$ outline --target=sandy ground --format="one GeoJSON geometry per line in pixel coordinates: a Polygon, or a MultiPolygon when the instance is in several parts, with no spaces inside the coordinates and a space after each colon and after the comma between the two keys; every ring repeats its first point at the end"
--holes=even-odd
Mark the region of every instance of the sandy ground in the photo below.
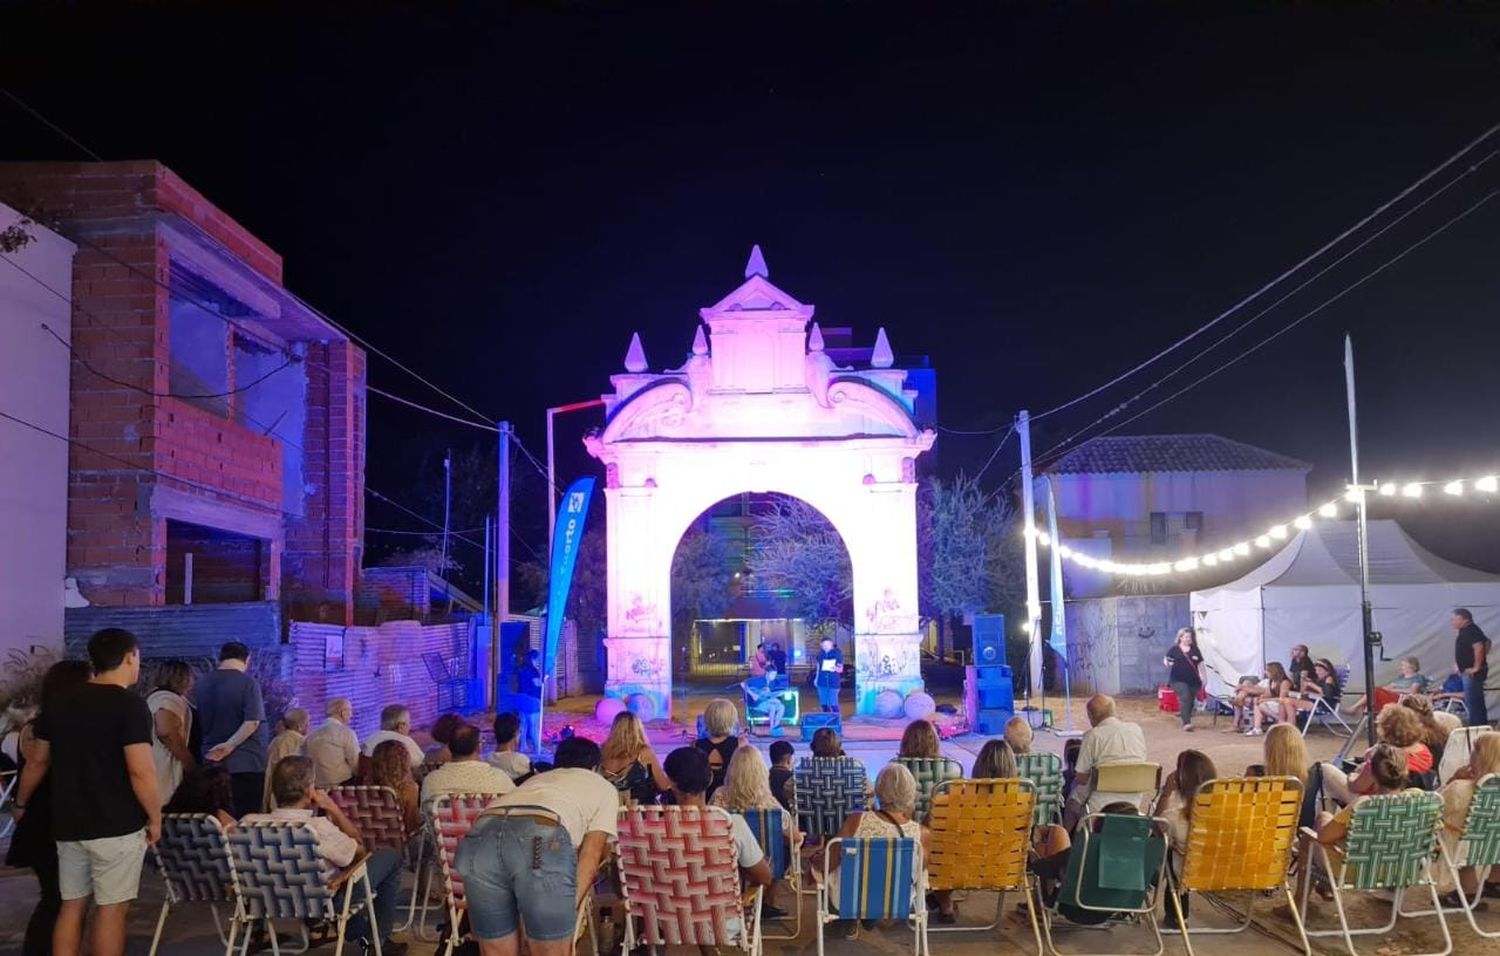
{"type": "MultiPolygon", "coordinates": [[[[1181,732],[1174,716],[1157,712],[1154,700],[1121,700],[1121,715],[1144,725],[1152,759],[1170,767],[1181,750],[1192,746],[1209,754],[1223,774],[1235,773],[1260,760],[1260,740],[1224,732],[1225,720],[1215,729],[1207,717],[1198,717],[1195,733],[1181,732]]],[[[1257,927],[1241,935],[1205,937],[1194,942],[1199,953],[1253,956],[1296,950],[1287,909],[1273,900],[1257,903],[1257,927]]],[[[1005,917],[997,930],[931,934],[932,952],[959,956],[1034,951],[1029,924],[1016,908],[1018,898],[1005,900],[1005,917]]],[[[201,904],[180,907],[169,920],[160,952],[166,956],[207,956],[224,951],[201,904]]],[[[18,953],[25,920],[37,895],[29,872],[0,868],[0,951],[18,953]]],[[[1154,953],[1156,946],[1146,926],[1113,926],[1107,931],[1065,928],[1055,938],[1063,952],[1154,953]]],[[[1433,917],[1403,920],[1391,935],[1362,937],[1360,951],[1388,956],[1442,950],[1442,942],[1433,917]]],[[[834,956],[911,952],[912,934],[904,929],[862,931],[855,942],[830,934],[825,950],[834,956]]],[[[146,954],[163,897],[161,882],[148,870],[142,882],[142,897],[132,911],[129,954],[146,954]]],[[[813,900],[804,896],[801,937],[792,941],[766,941],[765,950],[772,954],[814,954],[813,900]]],[[[1457,953],[1467,956],[1496,953],[1496,943],[1478,938],[1459,916],[1448,919],[1457,953]]],[[[976,892],[960,903],[960,922],[981,926],[995,914],[996,895],[976,892]]],[[[875,771],[895,754],[895,742],[852,742],[847,749],[875,771]]],[[[970,736],[946,741],[945,752],[969,766],[985,740],[970,736]]],[[[1313,757],[1325,760],[1338,750],[1343,740],[1315,731],[1307,740],[1313,757]]],[[[1194,905],[1195,920],[1210,926],[1230,926],[1230,917],[1220,905],[1194,905]]],[[[1355,924],[1379,922],[1383,904],[1368,898],[1350,908],[1355,924]]],[[[1315,928],[1336,927],[1333,905],[1313,901],[1310,921],[1315,928]]],[[[1047,732],[1037,732],[1037,748],[1061,752],[1064,739],[1047,732]]],[[[1314,949],[1326,953],[1343,952],[1342,940],[1335,936],[1313,940],[1314,949]]],[[[412,942],[412,956],[429,956],[436,945],[402,933],[397,937],[412,942]]],[[[1486,929],[1500,930],[1500,913],[1479,916],[1486,929]]],[[[1241,910],[1248,900],[1230,896],[1222,905],[1241,910]]],[[[1074,727],[1085,727],[1081,703],[1074,706],[1074,727]]],[[[663,756],[675,742],[670,738],[656,742],[663,756]]],[[[1182,941],[1167,935],[1165,944],[1176,953],[1182,941]]],[[[790,897],[783,887],[779,900],[784,905],[790,897]]],[[[1066,714],[1057,714],[1058,723],[1066,728],[1066,714]]]]}

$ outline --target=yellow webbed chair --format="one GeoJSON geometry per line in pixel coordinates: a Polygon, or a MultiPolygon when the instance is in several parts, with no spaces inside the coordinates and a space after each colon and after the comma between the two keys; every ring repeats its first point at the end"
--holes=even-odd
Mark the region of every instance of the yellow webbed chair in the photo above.
{"type": "Polygon", "coordinates": [[[1036,792],[1029,779],[962,779],[942,782],[933,793],[930,822],[930,848],[927,861],[929,890],[998,891],[1000,897],[994,920],[986,926],[929,926],[928,932],[991,930],[1000,924],[1005,894],[1012,891],[1023,893],[1039,954],[1043,948],[1037,918],[1037,902],[1026,870],[1036,792]]]}

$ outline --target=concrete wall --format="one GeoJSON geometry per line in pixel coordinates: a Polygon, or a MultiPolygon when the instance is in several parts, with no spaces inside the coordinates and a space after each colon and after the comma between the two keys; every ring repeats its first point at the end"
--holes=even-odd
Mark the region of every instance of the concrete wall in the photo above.
{"type": "Polygon", "coordinates": [[[1066,608],[1071,688],[1075,697],[1081,693],[1133,694],[1152,693],[1167,679],[1162,660],[1178,629],[1192,624],[1187,594],[1129,597],[1109,597],[1069,601],[1066,608]]]}
{"type": "MultiPolygon", "coordinates": [[[[7,420],[0,420],[0,654],[10,649],[29,651],[32,647],[61,648],[63,636],[63,584],[67,535],[68,443],[7,420]]],[[[71,334],[71,299],[74,244],[45,228],[31,223],[23,228],[33,239],[23,248],[5,255],[0,270],[0,410],[64,437],[69,434],[69,355],[66,348],[40,327],[43,322],[67,342],[71,334]]],[[[23,218],[16,210],[0,203],[0,230],[5,230],[23,218]]]]}

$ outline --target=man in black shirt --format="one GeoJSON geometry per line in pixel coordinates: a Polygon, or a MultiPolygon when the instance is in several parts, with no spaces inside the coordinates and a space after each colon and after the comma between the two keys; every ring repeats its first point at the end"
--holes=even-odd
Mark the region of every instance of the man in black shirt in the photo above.
{"type": "Polygon", "coordinates": [[[140,655],[136,637],[128,631],[109,627],[94,634],[87,645],[94,678],[69,692],[62,705],[44,710],[35,727],[36,753],[26,764],[15,804],[16,819],[23,817],[27,803],[44,777],[50,775],[54,838],[57,842],[62,907],[52,936],[55,956],[78,956],[90,897],[95,902],[90,947],[94,956],[122,956],[129,904],[136,897],[146,848],[161,836],[160,800],[152,752],[153,720],[145,701],[132,689],[139,679],[140,655]]]}
{"type": "Polygon", "coordinates": [[[1486,635],[1473,621],[1472,613],[1467,608],[1455,608],[1451,618],[1451,623],[1457,633],[1455,645],[1455,673],[1461,674],[1464,685],[1464,697],[1467,713],[1468,726],[1482,726],[1488,724],[1488,718],[1484,687],[1488,674],[1487,658],[1490,642],[1486,635]]]}

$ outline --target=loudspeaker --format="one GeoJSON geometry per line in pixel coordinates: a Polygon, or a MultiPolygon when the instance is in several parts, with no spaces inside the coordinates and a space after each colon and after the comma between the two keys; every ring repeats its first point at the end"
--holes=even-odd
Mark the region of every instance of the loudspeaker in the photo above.
{"type": "Polygon", "coordinates": [[[999,666],[981,666],[975,667],[975,679],[977,687],[1013,687],[1013,681],[1011,669],[1006,665],[999,666]]]}
{"type": "Polygon", "coordinates": [[[810,742],[817,730],[827,727],[833,729],[841,738],[843,734],[841,714],[818,712],[809,712],[803,714],[801,718],[801,739],[805,742],[810,742]]]}
{"type": "Polygon", "coordinates": [[[996,709],[981,708],[973,729],[980,734],[992,736],[1003,733],[1005,723],[1009,721],[1014,715],[1013,710],[1000,708],[996,709]]]}
{"type": "Polygon", "coordinates": [[[973,655],[974,663],[982,667],[1003,665],[1006,661],[1005,646],[1005,620],[1002,614],[976,614],[973,619],[972,632],[973,655]]]}
{"type": "Polygon", "coordinates": [[[1012,688],[1008,685],[1003,687],[980,687],[977,691],[977,708],[981,710],[988,709],[1014,709],[1014,694],[1012,688]]]}

